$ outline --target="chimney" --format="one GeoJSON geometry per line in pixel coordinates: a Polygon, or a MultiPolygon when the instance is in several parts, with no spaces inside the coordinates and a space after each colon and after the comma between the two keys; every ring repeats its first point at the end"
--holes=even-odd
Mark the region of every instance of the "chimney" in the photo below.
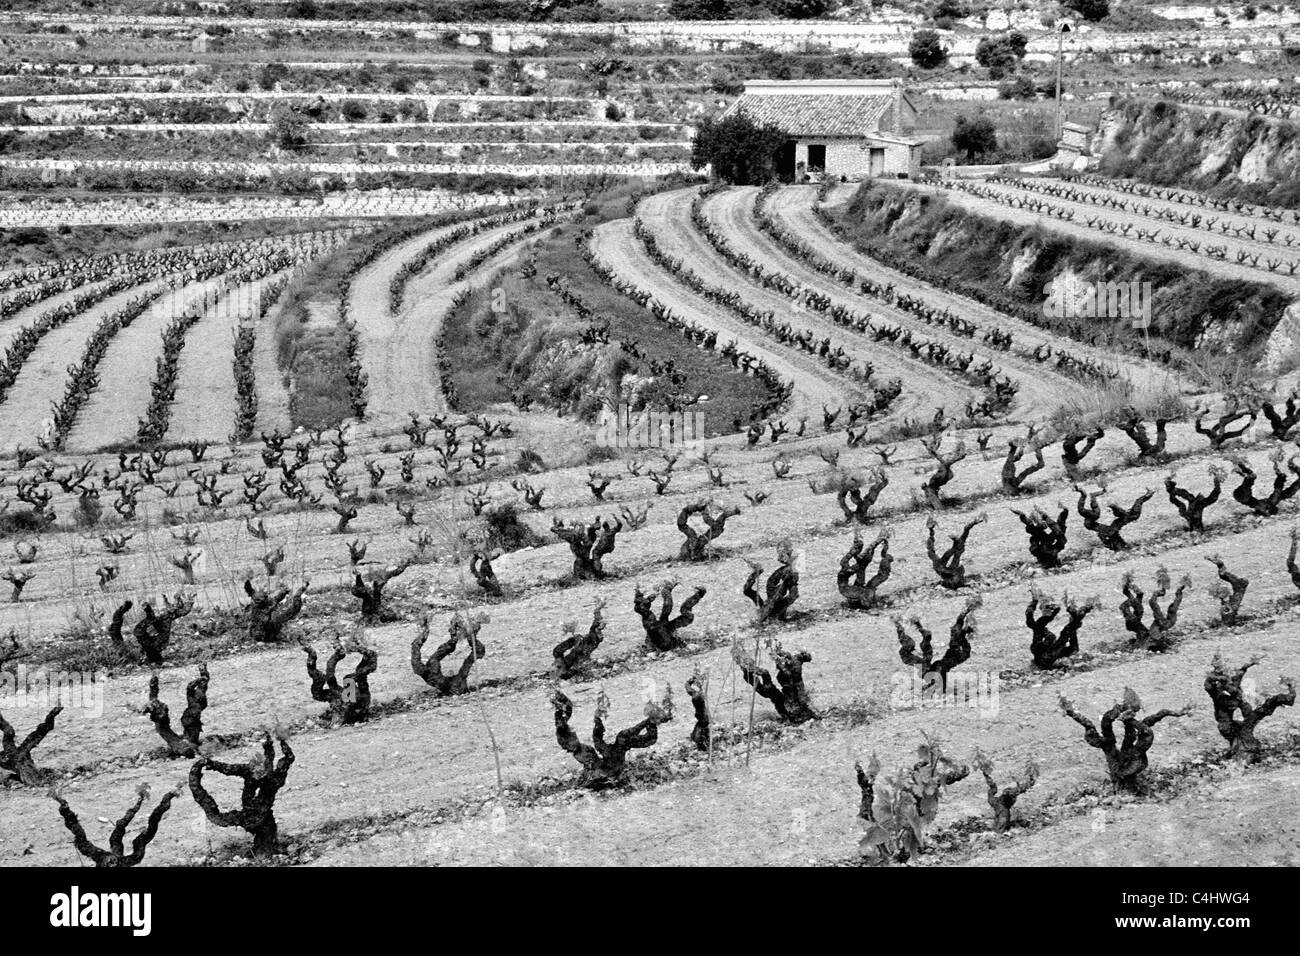
{"type": "Polygon", "coordinates": [[[902,84],[900,79],[896,78],[893,80],[894,90],[894,133],[901,136],[903,132],[902,121],[902,84]]]}

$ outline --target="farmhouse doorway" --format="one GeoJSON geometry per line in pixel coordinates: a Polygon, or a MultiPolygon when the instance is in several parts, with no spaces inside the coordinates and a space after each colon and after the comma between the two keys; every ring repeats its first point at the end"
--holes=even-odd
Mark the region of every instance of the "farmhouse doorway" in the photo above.
{"type": "Polygon", "coordinates": [[[808,145],[808,169],[809,173],[824,173],[826,165],[826,145],[808,145]]]}

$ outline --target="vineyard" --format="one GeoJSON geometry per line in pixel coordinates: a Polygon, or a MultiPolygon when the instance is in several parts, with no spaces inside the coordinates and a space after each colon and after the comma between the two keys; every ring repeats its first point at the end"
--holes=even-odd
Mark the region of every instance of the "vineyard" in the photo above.
{"type": "MultiPolygon", "coordinates": [[[[1300,651],[1300,390],[1292,303],[1300,292],[1300,211],[1283,194],[1142,178],[1143,166],[1035,173],[1009,166],[979,175],[733,185],[691,162],[696,129],[735,93],[689,79],[693,55],[756,45],[797,56],[788,22],[713,24],[682,40],[684,24],[648,19],[623,25],[619,55],[673,60],[659,98],[610,68],[588,85],[563,73],[606,23],[460,24],[435,57],[404,46],[424,25],[406,20],[174,15],[123,3],[101,15],[21,9],[0,16],[0,33],[37,63],[0,84],[0,603],[0,862],[14,866],[596,865],[1047,866],[1294,862],[1300,651]],[[1151,321],[1048,309],[1049,291],[1099,281],[1152,286],[1151,321]],[[321,34],[320,64],[266,71],[268,35],[321,34]],[[382,71],[401,54],[425,71],[399,87],[321,80],[313,72],[382,71]],[[225,43],[184,70],[165,53],[203,24],[225,43]],[[161,52],[135,70],[96,53],[153,38],[161,52]],[[376,67],[363,37],[393,40],[376,67]],[[54,27],[92,23],[79,43],[54,27]]],[[[905,56],[911,24],[821,23],[830,47],[905,56]]],[[[1206,31],[1222,47],[1274,46],[1264,30],[1235,21],[1206,31]]],[[[1076,51],[1133,49],[1143,32],[1072,37],[1076,51]]],[[[1178,96],[1185,111],[1250,100],[1178,96]]],[[[954,32],[953,55],[973,56],[978,34],[954,32]]],[[[1160,42],[1182,49],[1192,28],[1173,25],[1160,42]]],[[[1055,50],[1041,29],[1029,49],[1055,50]]]]}

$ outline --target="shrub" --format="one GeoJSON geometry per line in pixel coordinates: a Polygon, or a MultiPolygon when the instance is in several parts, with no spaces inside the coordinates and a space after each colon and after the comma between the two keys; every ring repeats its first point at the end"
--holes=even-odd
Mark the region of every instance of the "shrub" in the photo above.
{"type": "Polygon", "coordinates": [[[1096,22],[1104,19],[1110,14],[1110,7],[1109,0],[1063,0],[1063,4],[1069,9],[1073,10],[1086,20],[1096,22]]]}
{"type": "Polygon", "coordinates": [[[678,513],[677,526],[685,538],[679,552],[679,560],[688,561],[702,561],[708,557],[712,543],[724,532],[726,521],[740,513],[740,509],[735,507],[721,509],[713,512],[711,502],[699,501],[686,506],[678,513]],[[689,523],[691,518],[698,515],[705,525],[704,531],[697,530],[689,523]]]}
{"type": "Polygon", "coordinates": [[[538,452],[529,448],[524,448],[519,452],[515,464],[516,470],[524,474],[544,472],[548,467],[538,452]]]}
{"type": "Polygon", "coordinates": [[[734,15],[731,0],[671,0],[668,10],[669,18],[677,20],[722,20],[731,19],[734,15]]]}
{"type": "Polygon", "coordinates": [[[171,724],[168,706],[159,699],[159,675],[155,672],[151,677],[148,690],[149,698],[144,714],[149,717],[172,756],[191,757],[197,756],[202,742],[202,715],[208,704],[207,691],[211,679],[206,664],[200,664],[198,677],[187,685],[186,696],[187,704],[181,718],[181,733],[176,733],[171,724]]]}
{"type": "Polygon", "coordinates": [[[942,656],[936,661],[933,651],[933,635],[921,622],[919,617],[913,617],[910,622],[921,638],[919,649],[916,642],[906,631],[903,619],[897,616],[892,618],[899,644],[899,656],[902,663],[914,667],[921,679],[923,695],[943,694],[946,690],[948,673],[954,668],[969,659],[971,649],[970,640],[975,634],[974,612],[981,606],[981,597],[969,598],[951,626],[948,644],[942,656]]]}
{"type": "Polygon", "coordinates": [[[565,523],[556,518],[552,526],[552,533],[568,545],[574,558],[573,567],[574,580],[593,580],[605,578],[606,573],[603,567],[603,558],[614,550],[616,536],[623,528],[622,522],[616,518],[609,522],[599,518],[585,524],[576,521],[565,523]]]}
{"type": "Polygon", "coordinates": [[[1190,705],[1176,711],[1165,709],[1140,719],[1138,715],[1143,706],[1136,692],[1126,687],[1120,701],[1112,705],[1101,717],[1100,729],[1089,719],[1079,713],[1068,699],[1061,697],[1059,701],[1062,711],[1084,729],[1086,744],[1103,752],[1111,781],[1117,789],[1134,792],[1138,790],[1141,776],[1148,767],[1148,752],[1154,743],[1154,726],[1166,718],[1185,716],[1190,710],[1190,705]],[[1117,740],[1114,724],[1117,720],[1122,724],[1124,731],[1122,740],[1117,740]]]}
{"type": "Polygon", "coordinates": [[[54,728],[56,718],[62,711],[62,706],[56,706],[47,715],[42,722],[18,744],[14,727],[0,713],[0,779],[0,783],[7,782],[13,777],[26,786],[37,786],[45,783],[51,775],[49,771],[38,769],[32,757],[32,752],[54,728]]]}
{"type": "Polygon", "coordinates": [[[1196,493],[1178,486],[1173,473],[1166,477],[1165,488],[1169,499],[1186,523],[1189,530],[1193,532],[1204,532],[1204,511],[1219,499],[1224,475],[1223,470],[1217,466],[1211,466],[1209,472],[1213,482],[1212,489],[1205,493],[1196,493]]]}
{"type": "Polygon", "coordinates": [[[642,721],[617,733],[612,741],[606,740],[604,722],[608,716],[610,703],[603,690],[599,693],[593,724],[593,745],[582,743],[569,724],[573,708],[569,699],[557,686],[552,695],[556,738],[561,748],[572,755],[582,767],[581,783],[593,789],[601,789],[622,783],[626,775],[626,759],[630,750],[648,748],[658,741],[658,726],[672,719],[673,711],[670,689],[666,687],[663,701],[647,701],[642,721]]]}
{"type": "Polygon", "coordinates": [[[837,577],[837,587],[847,607],[860,610],[871,610],[878,602],[878,590],[888,579],[892,570],[893,558],[890,553],[887,534],[880,534],[870,546],[866,546],[860,534],[855,531],[854,540],[846,554],[842,556],[837,577]],[[866,575],[879,551],[879,558],[875,572],[869,580],[866,575]]]}
{"type": "Polygon", "coordinates": [[[1233,625],[1239,622],[1240,608],[1249,584],[1248,579],[1231,572],[1219,555],[1206,556],[1206,560],[1215,565],[1220,581],[1210,588],[1210,594],[1220,601],[1220,622],[1226,625],[1233,625]]]}
{"type": "Polygon", "coordinates": [[[1191,585],[1190,577],[1184,576],[1176,590],[1174,596],[1163,610],[1158,601],[1166,596],[1171,585],[1171,579],[1167,569],[1161,566],[1156,573],[1156,588],[1144,605],[1145,593],[1135,585],[1132,572],[1125,572],[1120,586],[1125,598],[1120,607],[1126,628],[1132,635],[1132,643],[1135,648],[1163,651],[1173,645],[1172,633],[1177,624],[1178,614],[1184,594],[1191,585]],[[1148,605],[1152,613],[1152,622],[1148,625],[1144,620],[1145,610],[1148,605]]]}
{"type": "Polygon", "coordinates": [[[999,97],[1003,99],[1020,99],[1027,100],[1037,98],[1037,88],[1034,82],[1027,76],[1020,74],[999,84],[998,89],[999,97]]]}
{"type": "Polygon", "coordinates": [[[1049,513],[1036,506],[1030,514],[1016,509],[1011,509],[1022,523],[1030,539],[1028,549],[1040,566],[1047,568],[1059,567],[1061,554],[1068,543],[1066,530],[1069,514],[1068,508],[1061,507],[1055,519],[1049,513]]]}
{"type": "Polygon", "coordinates": [[[371,700],[369,676],[377,670],[378,654],[373,648],[364,647],[357,638],[346,642],[336,640],[323,672],[318,668],[318,657],[314,648],[304,642],[303,647],[306,654],[306,667],[311,684],[310,691],[313,699],[328,705],[324,719],[334,726],[359,723],[368,720],[371,700]],[[337,676],[337,666],[352,653],[359,654],[361,659],[355,670],[340,681],[337,676]]]}
{"type": "Polygon", "coordinates": [[[253,585],[251,579],[246,579],[244,589],[250,600],[247,610],[248,632],[250,639],[257,643],[278,643],[284,629],[303,609],[304,597],[309,585],[308,581],[293,589],[283,585],[274,591],[263,590],[253,585]]]}
{"type": "Polygon", "coordinates": [[[944,587],[954,591],[967,585],[966,569],[963,563],[964,553],[970,535],[974,528],[987,520],[987,514],[980,514],[967,523],[959,534],[950,536],[951,545],[942,553],[938,552],[935,539],[937,528],[937,522],[933,515],[927,517],[927,535],[926,544],[927,554],[935,571],[944,587]]]}
{"type": "Polygon", "coordinates": [[[1024,482],[1033,474],[1046,467],[1042,452],[1042,447],[1031,435],[1023,439],[1014,439],[1008,442],[1008,453],[1001,470],[1001,481],[1003,491],[1009,494],[1024,494],[1024,482]],[[1017,471],[1017,466],[1027,452],[1033,452],[1035,460],[1021,471],[1017,471]]]}
{"type": "Polygon", "coordinates": [[[1276,516],[1281,504],[1295,496],[1300,489],[1300,462],[1294,457],[1284,462],[1285,452],[1280,447],[1271,458],[1274,472],[1273,489],[1265,496],[1261,497],[1254,494],[1254,488],[1258,479],[1255,471],[1243,458],[1229,457],[1241,480],[1232,493],[1234,500],[1248,508],[1257,515],[1267,517],[1276,516]],[[1288,484],[1288,476],[1295,478],[1288,484]]]}
{"type": "Polygon", "coordinates": [[[1038,767],[1032,760],[1027,763],[1022,777],[1014,780],[1010,786],[999,787],[993,776],[993,763],[982,753],[977,750],[973,761],[984,777],[987,785],[987,800],[994,813],[994,832],[1006,832],[1010,830],[1012,822],[1012,814],[1015,802],[1036,783],[1038,775],[1038,767]]]}
{"type": "Polygon", "coordinates": [[[809,692],[804,682],[803,665],[812,661],[812,656],[808,651],[787,652],[775,641],[771,647],[771,656],[777,667],[776,683],[767,669],[760,666],[756,658],[737,641],[733,644],[732,655],[745,681],[754,689],[755,693],[772,703],[781,719],[797,724],[821,717],[812,706],[809,692]]]}
{"type": "Polygon", "coordinates": [[[1144,506],[1154,495],[1154,490],[1148,488],[1127,507],[1112,503],[1108,506],[1113,518],[1108,522],[1101,521],[1101,507],[1098,501],[1105,491],[1091,493],[1076,484],[1075,489],[1079,495],[1077,509],[1087,530],[1094,532],[1105,547],[1113,551],[1126,550],[1129,546],[1121,534],[1124,528],[1140,519],[1144,506]]]}
{"type": "Polygon", "coordinates": [[[676,618],[672,617],[674,605],[672,593],[678,582],[669,579],[663,583],[658,592],[661,603],[660,610],[657,616],[652,609],[654,594],[647,594],[638,587],[634,593],[633,608],[641,619],[646,636],[647,644],[656,651],[668,651],[681,647],[684,642],[677,633],[694,623],[693,609],[707,593],[706,588],[696,588],[692,595],[683,602],[676,618]]]}
{"type": "Polygon", "coordinates": [[[261,89],[268,92],[274,89],[275,85],[287,77],[289,70],[283,63],[271,62],[264,65],[259,71],[257,81],[261,89]]]}
{"type": "Polygon", "coordinates": [[[721,119],[706,118],[698,125],[692,146],[691,168],[697,170],[710,165],[714,176],[726,182],[741,185],[761,184],[772,178],[775,172],[777,150],[786,142],[787,136],[778,126],[758,124],[742,113],[738,112],[721,119]]]}
{"type": "Polygon", "coordinates": [[[125,848],[125,838],[127,829],[142,807],[149,794],[149,785],[140,785],[135,802],[117,822],[110,834],[108,850],[100,848],[90,841],[78,817],[57,790],[50,794],[58,804],[60,814],[68,831],[72,834],[75,847],[80,854],[93,862],[96,868],[124,868],[136,866],[143,861],[147,847],[155,837],[162,820],[169,810],[173,801],[181,792],[179,788],[166,793],[149,815],[144,828],[134,839],[129,854],[125,848]]]}
{"type": "Polygon", "coordinates": [[[554,661],[554,676],[558,679],[568,679],[585,673],[591,667],[591,656],[604,639],[605,625],[602,614],[605,603],[602,599],[597,599],[591,624],[586,634],[578,634],[576,622],[567,621],[562,624],[562,630],[565,636],[553,649],[552,654],[554,661]]]}
{"type": "Polygon", "coordinates": [[[433,688],[437,697],[461,695],[469,691],[469,674],[474,664],[486,655],[486,649],[478,638],[479,629],[490,620],[486,614],[458,614],[449,621],[449,638],[437,646],[428,660],[422,659],[422,650],[429,637],[430,623],[428,616],[422,617],[418,633],[411,645],[411,664],[413,672],[433,688]],[[452,654],[463,639],[468,651],[458,670],[448,676],[442,672],[442,661],[452,654]]]}
{"type": "Polygon", "coordinates": [[[164,594],[161,614],[150,601],[142,605],[143,617],[133,628],[133,634],[142,651],[147,662],[153,665],[161,665],[164,661],[162,655],[172,637],[175,622],[192,612],[195,601],[194,596],[180,593],[173,598],[164,594]]]}
{"type": "Polygon", "coordinates": [[[1267,698],[1256,700],[1255,695],[1243,689],[1242,683],[1249,669],[1260,662],[1256,656],[1237,669],[1231,671],[1217,651],[1203,686],[1213,702],[1216,724],[1220,733],[1229,743],[1229,756],[1250,761],[1258,760],[1262,752],[1262,746],[1255,735],[1255,729],[1261,721],[1271,715],[1281,706],[1293,706],[1296,699],[1295,681],[1288,677],[1281,678],[1282,689],[1267,698]]]}
{"type": "Polygon", "coordinates": [[[1034,588],[1025,612],[1025,623],[1032,633],[1030,650],[1035,666],[1041,669],[1051,669],[1059,667],[1064,659],[1077,653],[1079,649],[1078,634],[1087,616],[1100,605],[1095,599],[1078,604],[1066,595],[1064,608],[1067,612],[1068,620],[1059,633],[1054,634],[1049,627],[1063,609],[1061,604],[1046,597],[1034,588]]]}
{"type": "Polygon", "coordinates": [[[1017,67],[1024,56],[1028,39],[1018,31],[1013,31],[998,37],[983,37],[977,45],[975,56],[978,64],[988,69],[991,79],[1001,79],[1017,67]]]}
{"type": "Polygon", "coordinates": [[[385,589],[390,581],[404,573],[410,565],[410,558],[370,573],[368,582],[359,571],[355,573],[350,593],[359,599],[361,618],[366,623],[383,623],[394,619],[392,614],[384,606],[383,597],[385,589]]]}
{"type": "Polygon", "coordinates": [[[486,550],[493,551],[507,552],[540,545],[544,541],[521,519],[517,506],[512,502],[506,502],[488,509],[484,513],[487,529],[486,550]]]}
{"type": "Polygon", "coordinates": [[[253,835],[253,856],[261,860],[269,859],[278,847],[278,826],[274,816],[274,802],[284,785],[295,758],[285,737],[278,737],[282,757],[277,761],[272,736],[268,732],[263,739],[261,761],[254,759],[242,764],[226,763],[207,756],[200,757],[191,767],[188,781],[191,794],[210,822],[219,827],[238,827],[253,835]],[[243,780],[240,808],[223,812],[204,786],[203,775],[206,770],[243,780]]]}
{"type": "Polygon", "coordinates": [[[792,546],[788,539],[784,539],[776,546],[778,567],[767,579],[763,592],[759,593],[755,586],[764,569],[752,560],[748,560],[751,570],[741,592],[756,606],[759,624],[772,620],[783,621],[788,619],[789,610],[799,596],[798,584],[799,574],[792,546]]]}
{"type": "Polygon", "coordinates": [[[833,12],[839,8],[840,4],[839,0],[766,0],[766,6],[778,17],[789,19],[806,19],[819,18],[833,12]]]}
{"type": "Polygon", "coordinates": [[[867,477],[868,484],[864,487],[864,478],[857,476],[848,476],[836,480],[836,499],[845,517],[846,522],[855,522],[859,524],[866,524],[870,522],[870,509],[875,505],[880,493],[889,485],[889,479],[883,468],[875,468],[867,477]]]}
{"type": "Polygon", "coordinates": [[[310,143],[309,136],[309,123],[306,117],[291,108],[283,108],[272,118],[271,135],[273,142],[282,149],[291,152],[299,152],[307,148],[310,143]]]}
{"type": "Polygon", "coordinates": [[[994,125],[991,119],[985,116],[966,117],[958,116],[950,138],[954,148],[965,155],[967,163],[973,163],[977,157],[994,152],[998,149],[998,142],[994,125]]]}
{"type": "Polygon", "coordinates": [[[922,69],[935,69],[947,63],[948,55],[937,32],[930,29],[922,29],[915,31],[909,45],[909,55],[914,65],[922,69]]]}

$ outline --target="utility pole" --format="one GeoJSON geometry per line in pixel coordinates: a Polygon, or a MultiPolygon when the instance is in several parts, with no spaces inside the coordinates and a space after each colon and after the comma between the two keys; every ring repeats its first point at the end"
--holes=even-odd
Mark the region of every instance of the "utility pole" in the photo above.
{"type": "Polygon", "coordinates": [[[1056,141],[1060,142],[1063,130],[1062,91],[1063,56],[1063,36],[1072,29],[1068,20],[1061,20],[1056,22],[1055,29],[1058,38],[1056,90],[1056,141]]]}

